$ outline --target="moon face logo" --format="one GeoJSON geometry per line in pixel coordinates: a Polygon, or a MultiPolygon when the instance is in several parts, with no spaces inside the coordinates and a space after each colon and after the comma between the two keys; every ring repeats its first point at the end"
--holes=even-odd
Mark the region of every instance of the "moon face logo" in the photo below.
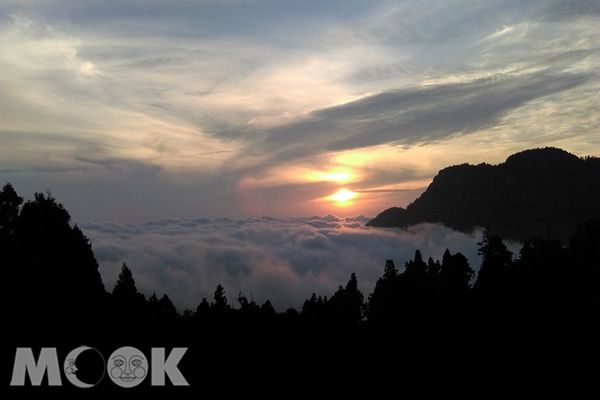
{"type": "Polygon", "coordinates": [[[114,383],[122,387],[128,388],[136,386],[144,380],[147,374],[148,368],[148,361],[142,352],[133,347],[121,347],[113,352],[109,358],[108,365],[109,376],[114,383]]]}
{"type": "Polygon", "coordinates": [[[67,380],[75,386],[82,388],[89,388],[95,386],[103,379],[105,372],[105,361],[102,355],[97,349],[86,346],[80,346],[71,351],[66,357],[63,367],[67,380]]]}

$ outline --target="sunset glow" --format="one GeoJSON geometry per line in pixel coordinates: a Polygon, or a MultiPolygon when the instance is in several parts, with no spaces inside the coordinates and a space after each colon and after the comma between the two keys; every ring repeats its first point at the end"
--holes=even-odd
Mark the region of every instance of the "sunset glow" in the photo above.
{"type": "Polygon", "coordinates": [[[351,205],[353,200],[357,197],[357,194],[354,192],[345,188],[342,188],[328,198],[332,201],[337,205],[341,207],[345,207],[351,205]]]}
{"type": "Polygon", "coordinates": [[[341,184],[350,182],[356,179],[356,174],[349,170],[345,169],[335,169],[330,171],[322,172],[312,172],[307,175],[307,179],[310,181],[319,182],[330,182],[341,183],[341,184]]]}

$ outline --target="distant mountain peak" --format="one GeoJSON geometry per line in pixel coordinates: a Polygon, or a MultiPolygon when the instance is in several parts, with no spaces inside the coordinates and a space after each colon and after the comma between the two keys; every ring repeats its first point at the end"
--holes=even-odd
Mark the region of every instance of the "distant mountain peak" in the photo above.
{"type": "Polygon", "coordinates": [[[508,166],[515,165],[531,164],[532,165],[553,162],[563,162],[576,163],[582,160],[579,157],[562,149],[553,147],[546,147],[544,148],[538,148],[525,150],[511,155],[507,158],[504,164],[508,166]]]}
{"type": "Polygon", "coordinates": [[[577,225],[590,218],[600,218],[600,159],[592,157],[581,158],[560,148],[547,147],[521,151],[508,157],[504,163],[493,165],[483,163],[478,165],[462,164],[443,168],[436,176],[425,192],[405,209],[396,207],[386,210],[369,222],[368,226],[383,227],[405,227],[422,222],[441,223],[456,230],[469,231],[481,227],[509,239],[525,240],[535,236],[550,236],[562,239],[568,238],[577,225]]]}

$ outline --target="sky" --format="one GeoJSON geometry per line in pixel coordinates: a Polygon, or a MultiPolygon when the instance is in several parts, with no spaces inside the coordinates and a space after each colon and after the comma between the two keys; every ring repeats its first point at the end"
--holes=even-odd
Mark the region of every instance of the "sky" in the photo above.
{"type": "Polygon", "coordinates": [[[502,162],[509,154],[529,147],[558,146],[579,155],[600,155],[600,23],[600,0],[356,1],[158,1],[0,0],[0,181],[12,183],[27,199],[36,191],[49,189],[79,221],[111,220],[144,221],[171,218],[339,215],[374,215],[390,206],[406,206],[424,190],[441,167],[459,163],[502,162]]]}

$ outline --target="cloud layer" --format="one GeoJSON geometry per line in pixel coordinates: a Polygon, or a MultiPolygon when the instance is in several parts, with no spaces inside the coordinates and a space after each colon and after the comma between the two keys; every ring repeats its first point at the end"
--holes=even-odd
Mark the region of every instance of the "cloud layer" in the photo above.
{"type": "Polygon", "coordinates": [[[453,252],[460,251],[468,257],[474,269],[478,269],[480,261],[477,251],[477,243],[481,238],[480,231],[470,235],[456,232],[441,226],[430,224],[417,225],[406,230],[368,228],[364,226],[367,218],[339,218],[329,216],[291,219],[262,218],[237,220],[223,219],[175,219],[136,224],[90,223],[80,226],[92,242],[95,253],[101,265],[101,273],[107,288],[112,289],[123,262],[127,262],[133,273],[139,289],[145,293],[167,293],[180,308],[196,306],[204,296],[211,300],[216,285],[220,283],[225,286],[229,299],[234,305],[239,292],[260,302],[270,299],[280,311],[292,306],[297,307],[314,292],[330,296],[340,284],[345,284],[353,271],[357,274],[361,288],[366,295],[372,292],[375,282],[381,276],[386,259],[394,259],[398,268],[402,269],[405,261],[412,259],[416,249],[421,249],[425,257],[440,259],[446,247],[453,252]]]}

